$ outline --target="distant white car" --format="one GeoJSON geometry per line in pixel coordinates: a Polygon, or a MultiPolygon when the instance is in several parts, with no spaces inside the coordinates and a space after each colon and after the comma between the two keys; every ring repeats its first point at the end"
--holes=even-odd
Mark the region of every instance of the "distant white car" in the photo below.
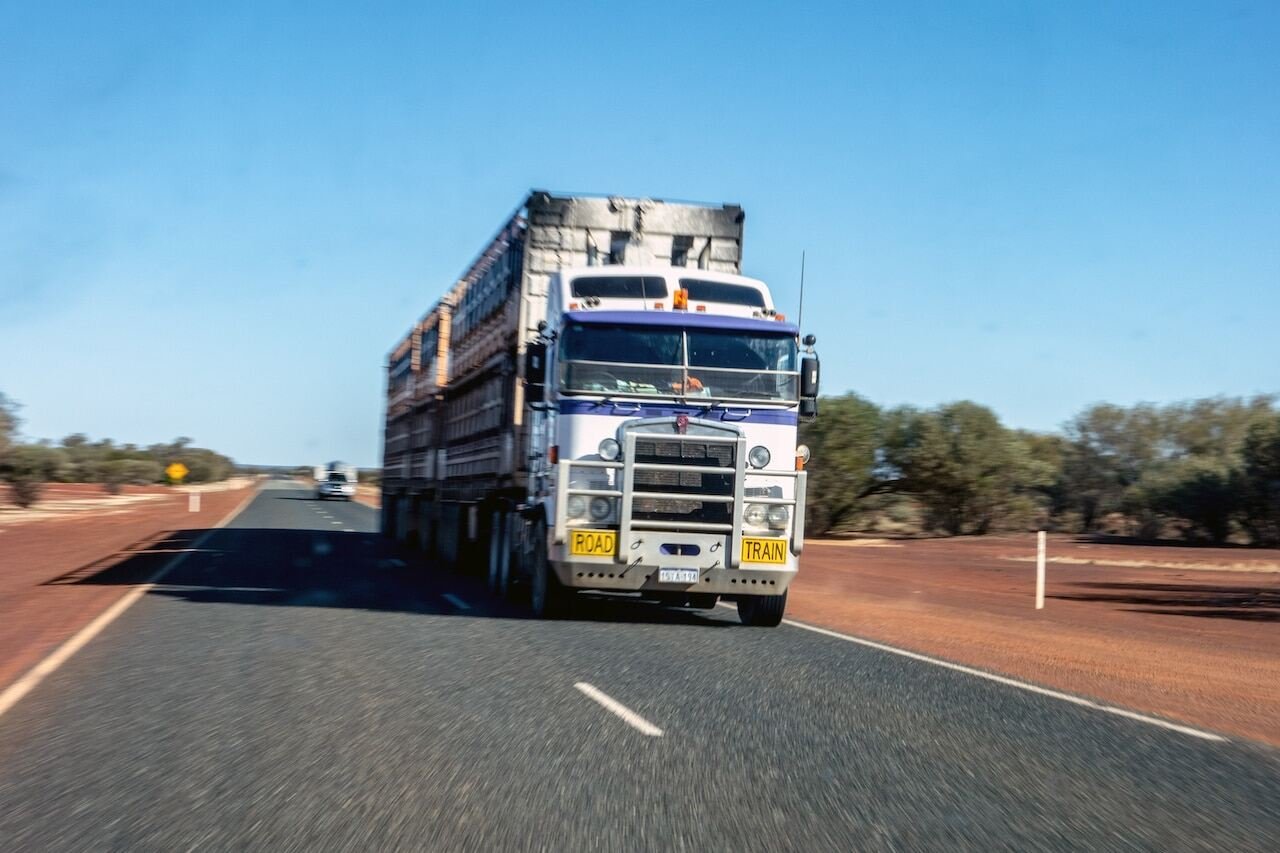
{"type": "Polygon", "coordinates": [[[356,492],[356,485],[349,481],[345,473],[338,472],[330,472],[325,479],[317,483],[317,498],[323,500],[334,498],[351,501],[356,492]]]}

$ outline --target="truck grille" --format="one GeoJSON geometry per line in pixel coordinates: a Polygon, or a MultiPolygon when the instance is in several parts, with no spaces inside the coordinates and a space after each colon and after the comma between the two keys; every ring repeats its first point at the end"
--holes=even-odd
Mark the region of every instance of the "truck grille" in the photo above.
{"type": "Polygon", "coordinates": [[[636,438],[636,461],[648,463],[662,463],[725,467],[732,470],[734,466],[734,449],[732,445],[724,444],[711,444],[693,439],[664,438],[636,438]]]}
{"type": "Polygon", "coordinates": [[[734,449],[732,445],[701,443],[694,438],[662,438],[637,438],[635,449],[635,462],[724,468],[726,473],[683,472],[676,470],[641,470],[634,473],[633,519],[649,521],[681,521],[728,524],[732,518],[732,504],[696,500],[697,495],[732,495],[734,491],[734,449]],[[676,500],[644,497],[644,492],[662,492],[690,495],[689,499],[676,500]]]}

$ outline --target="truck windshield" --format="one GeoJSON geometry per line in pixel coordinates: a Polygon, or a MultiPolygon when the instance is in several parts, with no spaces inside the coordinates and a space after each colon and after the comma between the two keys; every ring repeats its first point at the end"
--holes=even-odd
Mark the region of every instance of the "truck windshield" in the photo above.
{"type": "Polygon", "coordinates": [[[798,388],[797,347],[795,338],[785,333],[773,334],[719,330],[569,323],[565,327],[560,346],[560,387],[564,392],[612,395],[629,395],[752,401],[795,402],[798,388]]]}

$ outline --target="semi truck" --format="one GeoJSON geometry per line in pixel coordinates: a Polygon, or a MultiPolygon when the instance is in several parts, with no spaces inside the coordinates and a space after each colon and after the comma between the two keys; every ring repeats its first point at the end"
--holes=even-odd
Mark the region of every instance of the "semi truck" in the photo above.
{"type": "Polygon", "coordinates": [[[428,553],[436,563],[483,567],[490,587],[500,595],[524,595],[537,617],[565,614],[580,590],[638,595],[674,605],[708,608],[732,599],[744,624],[770,626],[780,623],[803,546],[807,448],[797,444],[798,419],[816,415],[819,366],[812,339],[778,311],[766,283],[740,274],[744,216],[741,207],[618,197],[567,196],[535,191],[528,195],[463,273],[388,354],[381,521],[384,534],[428,553]]]}

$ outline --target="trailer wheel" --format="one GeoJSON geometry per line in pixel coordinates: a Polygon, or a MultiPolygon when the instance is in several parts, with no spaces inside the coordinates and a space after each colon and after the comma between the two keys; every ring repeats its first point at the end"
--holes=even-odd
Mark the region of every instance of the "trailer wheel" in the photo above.
{"type": "Polygon", "coordinates": [[[503,549],[500,555],[500,562],[496,592],[499,597],[508,600],[514,600],[517,596],[517,587],[521,568],[523,564],[523,553],[522,549],[524,521],[518,513],[511,512],[503,517],[503,549]]]}
{"type": "Polygon", "coordinates": [[[380,530],[383,537],[394,540],[396,539],[394,504],[395,498],[384,494],[380,514],[380,530]]]}
{"type": "MultiPolygon", "coordinates": [[[[508,598],[511,593],[511,566],[517,538],[513,525],[519,521],[518,516],[501,511],[495,511],[492,516],[487,586],[490,592],[502,598],[508,598]]],[[[519,560],[519,553],[515,551],[515,558],[519,560]]]]}
{"type": "Polygon", "coordinates": [[[492,593],[498,593],[500,588],[503,550],[506,546],[505,539],[505,518],[503,513],[495,511],[491,517],[489,557],[487,579],[487,588],[492,593]]]}
{"type": "Polygon", "coordinates": [[[780,624],[783,618],[787,600],[787,592],[778,595],[743,596],[738,598],[737,607],[740,620],[744,625],[763,627],[775,627],[780,624]]]}
{"type": "Polygon", "coordinates": [[[529,541],[530,606],[535,618],[552,619],[565,615],[568,608],[568,593],[560,584],[549,564],[547,557],[547,529],[544,519],[538,519],[533,522],[529,541]]]}

